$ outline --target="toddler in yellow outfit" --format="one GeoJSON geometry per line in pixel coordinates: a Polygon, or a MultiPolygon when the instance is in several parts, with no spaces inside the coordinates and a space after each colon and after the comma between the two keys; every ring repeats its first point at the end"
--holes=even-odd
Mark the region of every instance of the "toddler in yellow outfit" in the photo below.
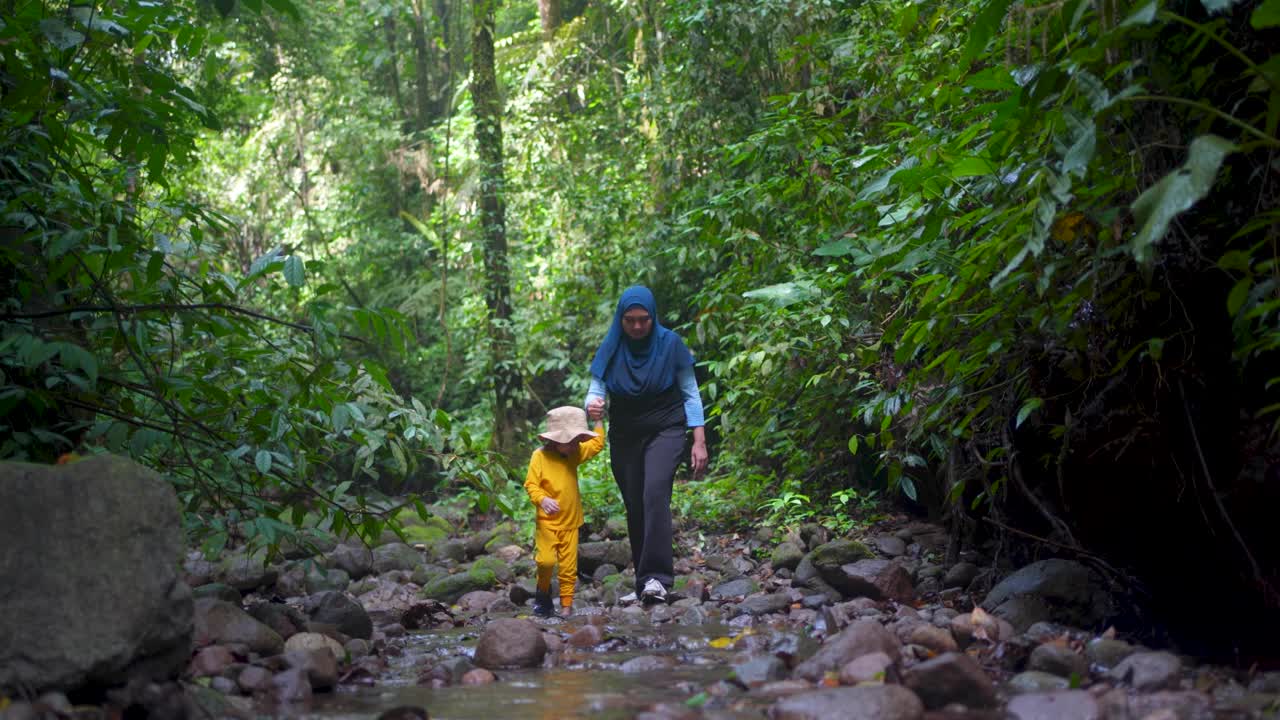
{"type": "Polygon", "coordinates": [[[552,574],[558,561],[562,614],[571,614],[577,571],[578,531],[584,521],[576,468],[600,452],[604,446],[603,424],[597,420],[595,432],[588,429],[586,412],[581,407],[563,406],[552,409],[547,415],[547,430],[538,436],[546,444],[532,453],[525,483],[529,497],[536,508],[535,558],[537,569],[537,586],[534,605],[534,614],[545,617],[553,614],[550,592],[552,574]]]}

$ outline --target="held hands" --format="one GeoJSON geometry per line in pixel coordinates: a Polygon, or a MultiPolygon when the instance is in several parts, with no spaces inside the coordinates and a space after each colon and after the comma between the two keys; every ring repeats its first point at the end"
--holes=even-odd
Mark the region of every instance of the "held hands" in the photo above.
{"type": "Polygon", "coordinates": [[[603,419],[605,402],[603,398],[596,397],[591,399],[586,408],[589,418],[593,421],[599,421],[603,419]]]}
{"type": "Polygon", "coordinates": [[[539,505],[542,510],[549,515],[554,515],[560,511],[560,507],[556,501],[549,497],[545,497],[540,501],[539,505]]]}

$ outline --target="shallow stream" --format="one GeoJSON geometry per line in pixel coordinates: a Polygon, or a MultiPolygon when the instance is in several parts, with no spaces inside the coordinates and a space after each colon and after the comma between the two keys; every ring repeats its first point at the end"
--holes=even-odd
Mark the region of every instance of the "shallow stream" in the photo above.
{"type": "MultiPolygon", "coordinates": [[[[420,672],[438,662],[461,655],[472,656],[480,628],[413,632],[403,639],[403,654],[389,659],[389,668],[371,687],[344,686],[332,694],[317,694],[309,708],[281,708],[272,716],[317,720],[368,720],[395,706],[425,707],[433,720],[478,720],[578,718],[627,719],[657,703],[702,704],[719,707],[720,718],[760,718],[769,699],[735,692],[733,699],[709,697],[704,689],[732,675],[729,664],[738,652],[730,642],[744,632],[721,624],[689,625],[620,624],[610,618],[604,625],[606,641],[593,650],[566,647],[554,655],[554,668],[495,671],[498,681],[488,685],[435,688],[417,682],[420,672]],[[627,661],[646,656],[673,659],[671,667],[649,670],[621,669],[627,661]]],[[[575,616],[566,621],[546,620],[546,628],[566,637],[590,622],[602,622],[600,617],[575,616]]],[[[778,641],[795,643],[793,634],[778,641]]],[[[770,639],[760,636],[758,643],[768,644],[770,639]]],[[[768,629],[753,632],[767,636],[768,629]]]]}

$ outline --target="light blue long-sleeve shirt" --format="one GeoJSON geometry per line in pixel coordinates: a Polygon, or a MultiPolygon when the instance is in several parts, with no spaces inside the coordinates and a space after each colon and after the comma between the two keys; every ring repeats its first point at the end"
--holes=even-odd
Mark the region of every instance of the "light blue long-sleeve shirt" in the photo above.
{"type": "MultiPolygon", "coordinates": [[[[693,366],[688,366],[677,371],[676,381],[682,395],[687,427],[691,428],[705,425],[704,412],[693,366]]],[[[607,390],[605,384],[602,379],[592,376],[584,406],[594,398],[605,398],[607,390]]]]}

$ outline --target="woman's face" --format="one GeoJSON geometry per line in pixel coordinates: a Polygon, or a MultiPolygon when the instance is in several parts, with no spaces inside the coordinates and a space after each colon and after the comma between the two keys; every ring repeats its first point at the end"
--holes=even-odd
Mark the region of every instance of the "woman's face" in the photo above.
{"type": "Polygon", "coordinates": [[[653,324],[653,317],[643,307],[633,307],[624,311],[621,320],[623,329],[629,338],[639,340],[648,336],[652,330],[653,324]]]}

